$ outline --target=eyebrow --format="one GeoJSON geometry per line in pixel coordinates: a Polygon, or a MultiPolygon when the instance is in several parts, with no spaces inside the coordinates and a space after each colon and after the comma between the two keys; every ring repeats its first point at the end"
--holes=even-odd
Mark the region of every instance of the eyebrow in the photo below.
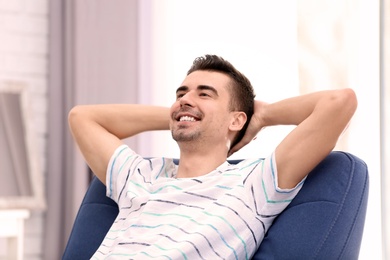
{"type": "MultiPolygon", "coordinates": [[[[220,96],[218,94],[218,92],[214,87],[206,85],[199,85],[197,88],[197,90],[205,90],[212,91],[216,96],[220,96]]],[[[189,88],[186,86],[180,86],[176,91],[176,93],[183,91],[188,91],[189,88]]]]}

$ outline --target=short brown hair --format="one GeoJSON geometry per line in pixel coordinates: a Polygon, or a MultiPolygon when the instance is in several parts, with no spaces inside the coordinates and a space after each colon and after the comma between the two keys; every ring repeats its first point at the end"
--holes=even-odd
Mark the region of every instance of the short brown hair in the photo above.
{"type": "Polygon", "coordinates": [[[227,75],[231,78],[233,83],[230,87],[231,99],[231,105],[230,107],[231,111],[242,111],[247,115],[247,120],[243,128],[239,132],[236,137],[233,141],[231,147],[232,147],[240,141],[244,135],[254,111],[254,101],[255,95],[254,90],[248,78],[243,74],[236,69],[231,63],[219,56],[215,55],[205,55],[195,59],[191,67],[187,73],[187,75],[195,71],[202,70],[206,70],[219,72],[223,73],[227,75]]]}

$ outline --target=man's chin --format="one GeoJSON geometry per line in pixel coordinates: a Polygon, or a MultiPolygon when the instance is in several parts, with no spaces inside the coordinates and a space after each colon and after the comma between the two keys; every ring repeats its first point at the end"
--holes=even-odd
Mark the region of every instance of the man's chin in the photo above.
{"type": "Polygon", "coordinates": [[[200,135],[199,133],[187,133],[176,131],[174,132],[172,132],[172,138],[177,142],[190,142],[195,141],[199,139],[200,135]]]}

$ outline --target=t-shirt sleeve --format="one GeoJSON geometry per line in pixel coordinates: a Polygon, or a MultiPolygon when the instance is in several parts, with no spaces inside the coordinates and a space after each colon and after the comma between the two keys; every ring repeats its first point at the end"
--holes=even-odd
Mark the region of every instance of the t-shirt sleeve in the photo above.
{"type": "Polygon", "coordinates": [[[277,167],[275,159],[275,153],[273,152],[270,156],[262,160],[256,162],[248,163],[249,173],[247,177],[245,185],[256,203],[255,204],[255,209],[258,215],[263,219],[265,226],[265,230],[267,230],[275,217],[281,213],[296,196],[301,188],[305,179],[304,179],[292,189],[282,189],[278,187],[277,167]]]}
{"type": "Polygon", "coordinates": [[[278,180],[278,174],[275,155],[275,151],[269,157],[265,159],[263,163],[262,176],[262,180],[264,191],[267,195],[267,203],[279,202],[281,203],[285,201],[289,203],[296,195],[302,187],[305,178],[300,181],[294,188],[288,189],[283,189],[279,187],[278,180]]]}
{"type": "Polygon", "coordinates": [[[114,152],[110,160],[107,168],[106,177],[106,195],[118,203],[121,196],[121,192],[125,189],[126,181],[130,176],[133,172],[132,169],[134,169],[139,162],[143,160],[143,158],[137,154],[126,145],[120,145],[114,152]]]}

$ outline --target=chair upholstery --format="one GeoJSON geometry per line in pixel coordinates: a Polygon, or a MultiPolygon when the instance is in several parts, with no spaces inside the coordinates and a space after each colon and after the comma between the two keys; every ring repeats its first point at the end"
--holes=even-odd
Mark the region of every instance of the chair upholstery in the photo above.
{"type": "MultiPolygon", "coordinates": [[[[333,152],[316,167],[309,175],[299,193],[285,210],[276,218],[255,255],[252,259],[358,259],[366,212],[368,195],[368,173],[366,164],[359,158],[351,154],[343,152],[333,152]]],[[[94,178],[83,200],[75,220],[74,225],[63,255],[63,259],[89,259],[97,249],[118,214],[118,208],[115,202],[105,196],[105,187],[98,179],[94,178]]],[[[229,163],[237,163],[237,160],[229,163]]]]}

